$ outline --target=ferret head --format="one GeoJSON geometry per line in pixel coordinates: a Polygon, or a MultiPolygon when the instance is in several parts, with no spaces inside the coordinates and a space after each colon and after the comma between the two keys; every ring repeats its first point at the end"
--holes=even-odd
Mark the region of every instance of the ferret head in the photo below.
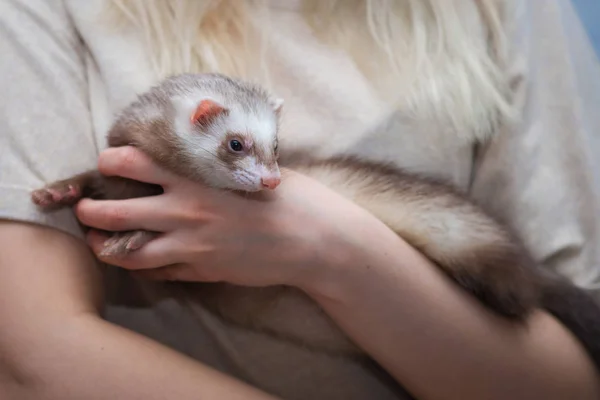
{"type": "Polygon", "coordinates": [[[278,121],[283,101],[268,97],[258,97],[252,101],[229,100],[218,96],[193,96],[189,95],[175,100],[174,128],[176,135],[182,142],[188,165],[208,184],[214,187],[252,192],[267,189],[274,189],[279,185],[281,177],[278,162],[278,121]]]}

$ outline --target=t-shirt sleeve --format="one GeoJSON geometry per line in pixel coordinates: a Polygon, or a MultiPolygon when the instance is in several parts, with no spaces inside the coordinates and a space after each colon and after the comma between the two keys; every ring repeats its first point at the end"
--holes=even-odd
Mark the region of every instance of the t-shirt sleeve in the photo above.
{"type": "Polygon", "coordinates": [[[515,125],[507,126],[495,135],[491,141],[480,149],[476,164],[472,188],[472,195],[506,220],[520,235],[543,266],[558,271],[583,287],[588,288],[600,297],[600,213],[598,190],[600,184],[600,67],[590,43],[569,0],[546,0],[538,2],[532,0],[518,2],[516,23],[511,30],[511,69],[516,87],[515,100],[523,118],[515,125]]]}
{"type": "Polygon", "coordinates": [[[81,237],[82,233],[71,209],[50,213],[44,213],[37,210],[30,200],[30,191],[54,180],[66,178],[71,175],[96,166],[97,150],[92,133],[84,59],[85,48],[72,24],[62,1],[30,0],[1,0],[0,8],[0,219],[18,220],[50,226],[81,237]]]}

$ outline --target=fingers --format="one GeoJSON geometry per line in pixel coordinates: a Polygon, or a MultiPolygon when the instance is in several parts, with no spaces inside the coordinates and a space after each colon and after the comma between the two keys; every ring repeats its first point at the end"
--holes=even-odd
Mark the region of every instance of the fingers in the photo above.
{"type": "Polygon", "coordinates": [[[108,176],[118,176],[135,180],[147,183],[160,185],[166,187],[177,182],[180,178],[159,166],[148,156],[138,149],[131,146],[108,148],[99,155],[98,168],[101,173],[108,176]]]}
{"type": "Polygon", "coordinates": [[[141,248],[126,254],[104,254],[105,242],[111,238],[111,234],[103,233],[92,229],[87,235],[87,243],[92,249],[94,253],[102,262],[131,270],[153,269],[162,267],[166,265],[176,264],[180,261],[176,255],[182,254],[178,247],[178,243],[172,241],[164,237],[158,236],[147,243],[141,248]]]}
{"type": "Polygon", "coordinates": [[[82,199],[75,207],[75,212],[77,217],[82,224],[89,227],[113,232],[131,230],[146,230],[164,232],[173,229],[179,219],[174,212],[171,212],[172,208],[165,206],[166,199],[161,195],[157,196],[153,196],[121,200],[100,200],[82,199]]]}

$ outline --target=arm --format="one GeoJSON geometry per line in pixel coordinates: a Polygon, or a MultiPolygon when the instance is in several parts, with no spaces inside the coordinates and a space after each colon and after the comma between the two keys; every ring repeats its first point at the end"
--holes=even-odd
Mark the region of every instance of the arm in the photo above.
{"type": "Polygon", "coordinates": [[[521,329],[492,314],[441,274],[437,269],[385,227],[368,218],[352,222],[363,227],[361,250],[351,245],[328,250],[335,261],[322,273],[302,285],[351,338],[362,347],[417,398],[424,400],[496,399],[596,399],[600,394],[597,374],[583,350],[572,336],[550,316],[541,312],[531,317],[528,329],[521,329]],[[365,249],[377,249],[369,253],[365,249]]]}
{"type": "Polygon", "coordinates": [[[0,223],[0,314],[3,327],[0,331],[0,398],[9,399],[131,399],[137,398],[152,399],[270,399],[271,397],[177,353],[155,342],[104,321],[98,315],[100,299],[97,283],[100,277],[93,257],[85,245],[78,239],[52,229],[6,221],[0,223]]]}
{"type": "MultiPolygon", "coordinates": [[[[395,376],[422,399],[508,398],[513,399],[590,399],[599,397],[597,372],[571,334],[546,313],[533,314],[527,331],[510,326],[484,312],[469,299],[449,286],[416,255],[409,257],[392,240],[381,229],[378,240],[374,231],[364,235],[382,254],[387,253],[380,243],[388,243],[387,258],[376,254],[362,263],[371,265],[369,272],[348,268],[330,280],[342,279],[334,289],[312,289],[315,297],[347,332],[366,348],[395,376]],[[400,258],[408,266],[408,259],[414,259],[410,268],[395,265],[400,258]]],[[[498,133],[478,154],[471,194],[515,226],[537,258],[545,266],[564,273],[580,284],[597,291],[600,273],[598,247],[599,219],[597,189],[597,153],[600,122],[596,108],[600,101],[600,76],[597,63],[568,2],[552,0],[541,8],[528,1],[520,3],[520,31],[515,33],[518,48],[513,55],[515,72],[525,74],[516,92],[517,106],[524,111],[523,123],[498,133]],[[525,58],[525,71],[518,66],[525,58]]]]}
{"type": "MultiPolygon", "coordinates": [[[[594,399],[600,396],[597,372],[579,344],[554,318],[541,312],[531,317],[527,330],[508,325],[485,311],[444,279],[421,257],[383,229],[373,227],[361,235],[366,242],[360,247],[377,249],[379,253],[363,258],[362,265],[370,268],[341,267],[328,278],[306,287],[335,320],[391,373],[420,399],[594,399]]],[[[538,260],[545,266],[563,273],[596,293],[600,284],[600,254],[598,250],[600,219],[598,192],[600,133],[600,72],[597,61],[568,0],[544,1],[544,6],[532,1],[518,1],[517,29],[512,34],[511,74],[521,75],[515,90],[515,105],[523,111],[523,121],[500,132],[478,153],[471,192],[474,197],[510,222],[521,235],[538,260]]],[[[360,260],[360,254],[348,254],[350,260],[360,260]]]]}

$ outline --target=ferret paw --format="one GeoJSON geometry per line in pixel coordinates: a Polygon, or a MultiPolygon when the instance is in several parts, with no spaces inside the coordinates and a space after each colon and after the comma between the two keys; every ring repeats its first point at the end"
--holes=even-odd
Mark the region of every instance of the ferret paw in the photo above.
{"type": "Polygon", "coordinates": [[[75,204],[81,197],[81,191],[76,185],[67,183],[57,183],[44,188],[33,191],[31,197],[33,203],[45,209],[59,208],[65,206],[70,206],[75,204]]]}
{"type": "Polygon", "coordinates": [[[124,232],[116,233],[104,242],[104,247],[100,253],[101,256],[120,256],[128,254],[139,249],[155,237],[154,233],[146,231],[133,231],[131,232],[124,232]]]}

